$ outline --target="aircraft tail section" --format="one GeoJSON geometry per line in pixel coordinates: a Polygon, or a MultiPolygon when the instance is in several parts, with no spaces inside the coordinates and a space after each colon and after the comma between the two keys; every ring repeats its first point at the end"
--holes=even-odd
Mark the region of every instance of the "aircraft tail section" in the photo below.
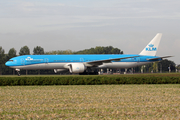
{"type": "Polygon", "coordinates": [[[157,53],[158,48],[162,35],[162,33],[158,33],[150,42],[141,52],[139,55],[143,55],[156,56],[156,51],[157,53]]]}

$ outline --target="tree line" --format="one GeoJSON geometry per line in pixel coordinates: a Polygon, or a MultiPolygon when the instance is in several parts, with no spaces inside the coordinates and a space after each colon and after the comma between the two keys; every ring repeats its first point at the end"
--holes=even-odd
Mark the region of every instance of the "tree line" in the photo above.
{"type": "MultiPolygon", "coordinates": [[[[124,54],[122,53],[124,52],[117,48],[113,48],[112,46],[104,47],[98,47],[100,46],[93,48],[87,49],[79,51],[63,50],[52,51],[46,52],[43,50],[45,49],[40,46],[35,46],[33,50],[33,55],[44,55],[61,54],[124,54]]],[[[0,75],[16,74],[14,73],[16,72],[12,69],[6,66],[5,67],[5,62],[6,62],[11,58],[18,56],[25,55],[30,55],[30,50],[28,46],[25,46],[21,47],[20,52],[19,50],[19,55],[17,55],[17,51],[13,48],[12,47],[6,55],[4,50],[0,45],[0,75]]],[[[52,70],[40,70],[40,73],[43,74],[54,74],[54,71],[52,70]]],[[[29,69],[28,74],[38,74],[38,71],[36,70],[30,70],[29,69]]],[[[22,69],[21,74],[26,74],[26,71],[22,69]]]]}
{"type": "MultiPolygon", "coordinates": [[[[78,51],[66,50],[61,50],[45,52],[44,50],[45,49],[40,46],[36,46],[33,50],[33,55],[43,55],[62,54],[124,54],[122,53],[124,52],[117,48],[115,48],[111,46],[104,47],[98,46],[94,48],[87,49],[78,51]]],[[[25,55],[30,55],[30,50],[28,46],[22,46],[19,52],[19,55],[17,55],[17,51],[13,48],[12,47],[6,55],[4,50],[0,45],[0,75],[10,75],[15,74],[15,71],[12,69],[6,66],[5,67],[5,62],[6,62],[11,58],[18,56],[25,55]]],[[[162,60],[162,61],[149,64],[144,66],[136,67],[133,70],[133,72],[142,72],[142,71],[147,73],[150,72],[160,72],[160,71],[164,72],[168,72],[170,68],[171,71],[176,71],[177,67],[179,67],[180,69],[180,65],[176,67],[174,62],[169,60],[162,60]]],[[[52,70],[39,70],[41,71],[35,70],[30,70],[29,69],[28,74],[38,74],[39,72],[42,74],[54,74],[54,71],[52,70]]],[[[21,70],[21,74],[26,74],[26,70],[22,71],[21,70]]],[[[113,71],[119,71],[115,69],[114,69],[113,71]]],[[[124,69],[121,70],[124,71],[124,69]]],[[[131,69],[128,70],[131,71],[131,69]]],[[[106,72],[106,70],[103,71],[106,72]]]]}

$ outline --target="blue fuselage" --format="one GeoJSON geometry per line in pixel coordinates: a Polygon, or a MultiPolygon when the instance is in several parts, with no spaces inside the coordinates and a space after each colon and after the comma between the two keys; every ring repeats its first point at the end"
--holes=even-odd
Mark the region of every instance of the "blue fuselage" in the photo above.
{"type": "Polygon", "coordinates": [[[21,69],[67,69],[69,68],[65,65],[67,64],[76,63],[82,63],[89,67],[106,68],[106,67],[111,68],[129,68],[134,67],[140,65],[146,64],[157,61],[161,60],[162,59],[149,60],[147,59],[157,58],[159,58],[155,56],[151,56],[135,55],[123,55],[119,54],[111,55],[112,54],[104,55],[100,54],[97,54],[93,55],[27,55],[15,57],[6,62],[6,66],[8,66],[12,68],[21,69]],[[94,61],[101,61],[110,59],[121,58],[125,58],[127,57],[133,57],[131,58],[123,59],[119,60],[115,60],[110,62],[102,62],[102,64],[94,64],[91,66],[86,65],[87,64],[90,62],[90,63],[94,61]],[[134,57],[137,56],[139,57],[134,57]]]}

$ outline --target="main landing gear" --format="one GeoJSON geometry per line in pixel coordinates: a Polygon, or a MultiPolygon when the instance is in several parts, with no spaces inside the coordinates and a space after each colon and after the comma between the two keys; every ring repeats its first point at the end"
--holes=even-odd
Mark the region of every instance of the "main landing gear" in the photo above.
{"type": "Polygon", "coordinates": [[[98,72],[97,71],[89,72],[84,71],[83,73],[79,73],[79,75],[98,75],[98,72]]]}

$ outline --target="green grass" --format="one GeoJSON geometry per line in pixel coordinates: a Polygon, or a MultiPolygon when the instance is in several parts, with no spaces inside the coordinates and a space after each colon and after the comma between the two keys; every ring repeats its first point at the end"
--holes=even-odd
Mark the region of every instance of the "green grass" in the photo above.
{"type": "Polygon", "coordinates": [[[0,119],[64,119],[180,119],[180,84],[175,85],[169,84],[171,85],[104,85],[68,86],[12,86],[0,87],[0,119]]]}

